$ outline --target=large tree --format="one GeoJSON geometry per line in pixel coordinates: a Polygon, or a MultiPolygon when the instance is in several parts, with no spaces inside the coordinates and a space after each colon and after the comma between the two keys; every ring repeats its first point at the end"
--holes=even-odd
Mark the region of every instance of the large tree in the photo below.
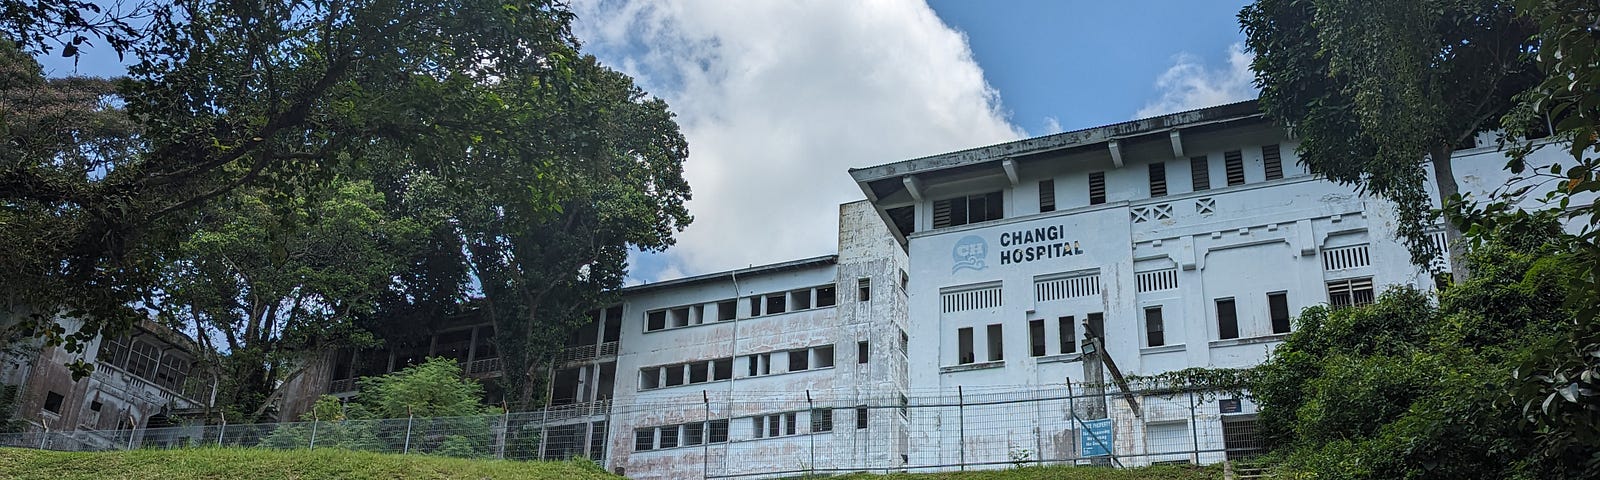
{"type": "MultiPolygon", "coordinates": [[[[1254,63],[1263,111],[1300,137],[1299,157],[1312,171],[1334,181],[1357,186],[1396,203],[1399,215],[1398,233],[1411,249],[1414,264],[1425,265],[1435,254],[1425,232],[1433,219],[1425,186],[1429,176],[1422,166],[1430,162],[1441,206],[1459,195],[1450,159],[1454,150],[1481,132],[1499,128],[1499,120],[1515,103],[1514,97],[1539,79],[1529,54],[1536,48],[1533,25],[1502,0],[1258,0],[1239,14],[1248,47],[1256,54],[1254,63]]],[[[1458,281],[1467,273],[1458,248],[1451,248],[1449,257],[1458,281]]],[[[1453,244],[1460,240],[1460,230],[1447,224],[1447,239],[1453,244]]]]}
{"type": "MultiPolygon", "coordinates": [[[[527,123],[539,119],[504,107],[547,108],[572,92],[577,45],[569,33],[570,14],[555,1],[458,0],[438,2],[392,0],[235,2],[175,0],[154,5],[139,32],[120,49],[130,60],[129,77],[116,81],[114,94],[71,104],[122,117],[132,132],[115,152],[89,151],[77,132],[54,145],[27,115],[4,115],[5,145],[40,145],[36,149],[0,160],[0,199],[7,265],[0,273],[0,290],[38,312],[33,322],[47,339],[74,347],[105,329],[122,329],[148,314],[136,307],[153,303],[163,259],[173,254],[201,207],[247,185],[261,187],[269,195],[289,193],[289,186],[329,182],[340,166],[405,157],[418,170],[451,177],[469,169],[468,157],[491,149],[504,156],[552,160],[551,142],[509,140],[519,128],[560,135],[527,123]],[[76,333],[46,328],[59,313],[81,317],[88,323],[76,333]],[[526,84],[518,98],[499,98],[496,83],[513,78],[526,84]]],[[[559,178],[541,164],[517,173],[531,214],[557,207],[544,192],[559,187],[559,178]]],[[[44,80],[28,57],[9,52],[3,59],[17,64],[5,95],[16,97],[58,82],[44,80]]],[[[13,40],[36,47],[44,40],[28,35],[41,29],[12,21],[13,40]]]]}

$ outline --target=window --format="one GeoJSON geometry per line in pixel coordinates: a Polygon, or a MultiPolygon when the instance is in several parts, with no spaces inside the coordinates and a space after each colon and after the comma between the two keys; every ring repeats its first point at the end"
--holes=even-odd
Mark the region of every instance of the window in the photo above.
{"type": "Polygon", "coordinates": [[[786,312],[785,294],[780,293],[780,294],[767,295],[765,305],[765,314],[769,315],[780,314],[786,312]]]}
{"type": "Polygon", "coordinates": [[[789,362],[788,367],[789,372],[801,371],[809,369],[808,354],[808,350],[796,350],[788,352],[788,358],[789,362]]]}
{"type": "Polygon", "coordinates": [[[1040,181],[1038,185],[1039,191],[1039,212],[1051,212],[1056,209],[1055,194],[1055,188],[1053,179],[1040,181]]]}
{"type": "Polygon", "coordinates": [[[698,363],[690,364],[688,368],[689,372],[689,384],[702,383],[709,380],[711,364],[706,362],[700,362],[698,363]]]}
{"type": "Polygon", "coordinates": [[[690,308],[687,307],[673,308],[669,312],[669,316],[672,321],[672,326],[675,328],[679,328],[687,326],[690,324],[690,308]]]}
{"type": "Polygon", "coordinates": [[[834,366],[834,349],[832,345],[814,347],[812,351],[815,358],[813,362],[816,368],[830,368],[834,366]]]}
{"type": "Polygon", "coordinates": [[[664,385],[670,387],[684,384],[684,375],[685,365],[672,365],[664,368],[664,385]]]}
{"type": "Polygon", "coordinates": [[[831,432],[833,427],[833,412],[829,409],[812,409],[809,414],[810,418],[810,428],[812,433],[823,432],[831,432]]]}
{"type": "Polygon", "coordinates": [[[746,355],[748,370],[748,376],[757,376],[770,374],[771,362],[771,354],[769,353],[746,355]]]}
{"type": "Polygon", "coordinates": [[[656,389],[660,387],[660,369],[657,367],[647,367],[640,370],[640,390],[656,389]]]}
{"type": "Polygon", "coordinates": [[[1106,197],[1105,172],[1093,172],[1089,174],[1089,203],[1092,205],[1102,204],[1106,202],[1106,197]]]}
{"type": "Polygon", "coordinates": [[[1245,183],[1245,176],[1241,152],[1236,150],[1225,152],[1225,167],[1228,186],[1241,185],[1245,183]]]}
{"type": "Polygon", "coordinates": [[[183,384],[186,381],[190,366],[189,361],[176,355],[167,355],[162,358],[154,380],[157,384],[172,390],[182,390],[183,384]]]}
{"type": "Polygon", "coordinates": [[[131,343],[131,351],[126,370],[132,374],[147,379],[153,378],[153,374],[161,351],[155,346],[146,342],[136,340],[131,343]]]}
{"type": "Polygon", "coordinates": [[[860,278],[858,281],[858,301],[863,302],[871,301],[871,285],[870,278],[860,278]]]}
{"type": "Polygon", "coordinates": [[[46,399],[43,408],[52,413],[60,414],[64,400],[64,396],[54,391],[48,391],[46,399]]]}
{"type": "Polygon", "coordinates": [[[1002,192],[996,191],[987,193],[934,201],[933,210],[933,228],[939,228],[957,226],[1003,218],[1003,201],[1002,192]]]}
{"type": "Polygon", "coordinates": [[[708,443],[723,443],[728,441],[729,420],[725,419],[715,420],[707,422],[708,438],[708,443]]]}
{"type": "Polygon", "coordinates": [[[1159,197],[1167,195],[1166,170],[1165,162],[1154,162],[1149,165],[1149,171],[1150,193],[1151,197],[1159,197]]]}
{"type": "Polygon", "coordinates": [[[869,409],[865,405],[856,407],[856,429],[866,429],[868,424],[869,416],[869,409]]]}
{"type": "Polygon", "coordinates": [[[1239,337],[1239,332],[1235,302],[1233,298],[1225,298],[1215,300],[1216,305],[1219,337],[1219,339],[1233,339],[1239,337]]]}
{"type": "Polygon", "coordinates": [[[896,328],[899,330],[899,334],[900,342],[899,344],[901,353],[904,354],[908,352],[909,348],[909,339],[908,335],[904,330],[896,328]]]}
{"type": "Polygon", "coordinates": [[[1156,347],[1165,345],[1164,338],[1164,326],[1161,306],[1154,306],[1144,308],[1147,338],[1147,346],[1152,347],[1156,347]]]}
{"type": "Polygon", "coordinates": [[[705,423],[691,423],[683,425],[682,443],[686,446],[701,445],[704,441],[704,437],[705,423]]]}
{"type": "Polygon", "coordinates": [[[761,315],[762,298],[759,296],[749,297],[750,317],[756,317],[761,315]]]}
{"type": "Polygon", "coordinates": [[[795,291],[790,293],[792,310],[805,310],[811,308],[811,301],[812,289],[806,289],[804,290],[795,291]]]}
{"type": "Polygon", "coordinates": [[[666,328],[666,310],[647,312],[647,320],[646,331],[652,331],[661,330],[666,328]]]}
{"type": "Polygon", "coordinates": [[[1291,330],[1290,315],[1287,300],[1286,292],[1268,293],[1269,315],[1271,320],[1272,332],[1275,334],[1287,333],[1291,330]]]}
{"type": "Polygon", "coordinates": [[[1208,157],[1204,156],[1190,157],[1190,164],[1192,179],[1192,186],[1194,191],[1202,191],[1210,189],[1210,183],[1208,157]]]}
{"type": "Polygon", "coordinates": [[[1262,147],[1265,175],[1266,180],[1282,179],[1283,175],[1280,147],[1277,143],[1270,145],[1266,145],[1262,147]]]}
{"type": "Polygon", "coordinates": [[[968,327],[958,329],[958,364],[969,364],[975,361],[973,350],[973,335],[972,328],[968,327]]]}
{"type": "Polygon", "coordinates": [[[797,423],[797,413],[788,413],[783,415],[784,419],[784,434],[789,435],[798,434],[797,423]]]}
{"type": "Polygon", "coordinates": [[[733,358],[724,358],[713,361],[713,380],[727,380],[732,377],[733,363],[733,358]]]}
{"type": "Polygon", "coordinates": [[[1003,342],[1002,325],[998,324],[994,324],[987,327],[988,353],[988,361],[998,361],[1003,360],[1003,342]]]}
{"type": "Polygon", "coordinates": [[[817,300],[816,303],[818,308],[825,307],[830,307],[836,305],[836,300],[835,287],[831,285],[820,287],[816,289],[817,300]]]}
{"type": "Polygon", "coordinates": [[[1031,356],[1037,357],[1046,355],[1046,349],[1044,320],[1029,320],[1030,352],[1031,356]]]}
{"type": "Polygon", "coordinates": [[[737,314],[736,309],[737,302],[734,300],[728,300],[726,301],[718,302],[717,307],[718,315],[716,320],[721,321],[734,320],[737,314]]]}
{"type": "Polygon", "coordinates": [[[678,446],[679,432],[679,427],[675,425],[660,428],[659,448],[673,448],[678,446]]]}
{"type": "Polygon", "coordinates": [[[1374,302],[1374,293],[1372,281],[1370,277],[1365,278],[1341,280],[1328,283],[1328,294],[1330,306],[1337,308],[1366,305],[1374,302]]]}
{"type": "Polygon", "coordinates": [[[655,428],[641,428],[635,430],[635,442],[634,451],[645,451],[652,450],[654,446],[654,442],[655,428]]]}
{"type": "Polygon", "coordinates": [[[1104,317],[1103,313],[1097,312],[1087,314],[1086,322],[1088,327],[1088,332],[1086,332],[1086,336],[1091,333],[1096,337],[1102,339],[1102,346],[1106,344],[1104,341],[1106,333],[1103,325],[1104,321],[1104,317]]]}
{"type": "Polygon", "coordinates": [[[1076,326],[1074,317],[1070,316],[1064,316],[1058,318],[1060,353],[1064,354],[1076,352],[1076,326]]]}
{"type": "Polygon", "coordinates": [[[103,406],[102,402],[97,401],[92,401],[90,404],[90,410],[96,412],[102,411],[103,406]]]}
{"type": "Polygon", "coordinates": [[[869,357],[869,345],[867,341],[858,341],[858,364],[864,364],[868,363],[869,357]]]}

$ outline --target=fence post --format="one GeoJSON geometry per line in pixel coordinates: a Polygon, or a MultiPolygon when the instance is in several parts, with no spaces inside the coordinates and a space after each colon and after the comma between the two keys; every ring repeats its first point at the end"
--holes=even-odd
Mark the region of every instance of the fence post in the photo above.
{"type": "MultiPolygon", "coordinates": [[[[811,435],[808,435],[809,443],[809,465],[808,470],[811,476],[815,474],[815,437],[817,432],[811,431],[811,428],[807,428],[811,435]]],[[[814,427],[817,423],[816,419],[811,417],[816,416],[816,411],[811,393],[809,389],[805,390],[808,406],[808,419],[810,426],[814,427]]]]}
{"type": "Polygon", "coordinates": [[[135,433],[138,429],[138,423],[136,418],[131,413],[129,414],[131,427],[129,430],[128,450],[133,450],[134,448],[135,433]]]}
{"type": "Polygon", "coordinates": [[[313,415],[313,429],[310,436],[308,449],[314,450],[315,444],[316,435],[318,431],[319,421],[314,407],[312,411],[313,415]]]}
{"type": "Polygon", "coordinates": [[[507,403],[503,400],[502,404],[503,412],[502,426],[499,438],[497,453],[497,459],[505,459],[506,442],[509,437],[509,408],[507,403]]]}
{"type": "Polygon", "coordinates": [[[1077,435],[1079,438],[1074,438],[1072,444],[1078,446],[1078,450],[1070,453],[1070,457],[1075,465],[1077,460],[1081,455],[1082,447],[1079,440],[1082,436],[1078,431],[1079,425],[1075,424],[1077,418],[1075,404],[1075,393],[1072,384],[1072,380],[1068,378],[1066,384],[1068,391],[1069,415],[1069,426],[1072,427],[1073,434],[1077,435]]]}
{"type": "Polygon", "coordinates": [[[958,421],[959,425],[958,434],[958,450],[960,454],[960,470],[965,471],[966,462],[965,441],[964,402],[964,393],[961,385],[958,385],[958,421]]]}
{"type": "Polygon", "coordinates": [[[1196,403],[1194,391],[1192,389],[1189,393],[1191,416],[1190,422],[1192,443],[1192,462],[1196,465],[1200,464],[1198,457],[1199,452],[1197,419],[1196,410],[1196,403]]]}
{"type": "Polygon", "coordinates": [[[411,407],[408,406],[408,418],[403,448],[403,453],[409,453],[409,446],[414,416],[411,407]]]}
{"type": "Polygon", "coordinates": [[[1035,423],[1034,427],[1035,437],[1035,448],[1033,452],[1036,462],[1036,466],[1043,466],[1042,433],[1043,423],[1040,405],[1044,400],[1041,395],[1045,391],[1042,389],[1035,389],[1033,396],[1033,404],[1035,412],[1035,423]]]}
{"type": "MultiPolygon", "coordinates": [[[[702,430],[703,437],[701,443],[703,448],[702,465],[702,479],[709,479],[709,452],[711,420],[709,406],[709,397],[706,390],[702,390],[702,395],[705,415],[702,430]]],[[[726,468],[723,472],[726,473],[726,468]]]]}
{"type": "Polygon", "coordinates": [[[44,430],[40,436],[39,449],[41,450],[45,449],[46,441],[48,437],[50,432],[47,419],[41,418],[41,423],[44,430]]]}
{"type": "Polygon", "coordinates": [[[225,412],[218,411],[221,418],[221,425],[219,429],[218,439],[217,443],[218,447],[222,447],[224,442],[224,436],[227,424],[225,416],[225,412]]]}

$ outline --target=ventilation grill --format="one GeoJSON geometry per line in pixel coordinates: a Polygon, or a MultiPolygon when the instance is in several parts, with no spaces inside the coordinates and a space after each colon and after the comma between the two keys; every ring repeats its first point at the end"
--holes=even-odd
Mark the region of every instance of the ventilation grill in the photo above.
{"type": "Polygon", "coordinates": [[[1039,192],[1040,212],[1049,212],[1054,211],[1056,207],[1054,180],[1044,180],[1039,183],[1039,192]]]}
{"type": "Polygon", "coordinates": [[[1151,197],[1159,197],[1167,195],[1166,167],[1164,162],[1155,162],[1149,165],[1149,171],[1150,193],[1151,197]]]}
{"type": "Polygon", "coordinates": [[[1175,267],[1171,269],[1138,273],[1136,276],[1136,282],[1137,292],[1141,293],[1176,289],[1178,287],[1177,280],[1177,271],[1175,267]]]}
{"type": "Polygon", "coordinates": [[[1105,172],[1092,172],[1089,177],[1089,193],[1091,205],[1105,203],[1106,199],[1105,172]]]}
{"type": "Polygon", "coordinates": [[[1215,212],[1215,201],[1211,198],[1201,198],[1195,200],[1195,208],[1197,213],[1203,215],[1208,215],[1215,212]]]}
{"type": "Polygon", "coordinates": [[[1133,223],[1142,223],[1157,220],[1166,220],[1172,218],[1172,209],[1170,204],[1160,204],[1156,205],[1129,209],[1133,223]]]}
{"type": "Polygon", "coordinates": [[[1430,263],[1433,270],[1447,272],[1451,271],[1449,260],[1448,240],[1444,231],[1430,233],[1430,239],[1436,254],[1430,263]]]}
{"type": "Polygon", "coordinates": [[[1041,302],[1059,300],[1069,298],[1098,295],[1100,291],[1099,274],[1037,281],[1035,282],[1036,301],[1041,302]]]}
{"type": "Polygon", "coordinates": [[[933,203],[933,228],[943,228],[951,225],[951,199],[938,200],[933,203]]]}
{"type": "Polygon", "coordinates": [[[1265,173],[1265,179],[1269,180],[1280,179],[1283,177],[1283,173],[1280,152],[1280,145],[1276,144],[1266,145],[1262,147],[1265,173]]]}
{"type": "Polygon", "coordinates": [[[1229,151],[1225,153],[1225,166],[1227,178],[1227,182],[1228,186],[1241,185],[1245,183],[1245,177],[1242,159],[1242,155],[1240,151],[1229,151]]]}
{"type": "Polygon", "coordinates": [[[1198,192],[1210,189],[1210,183],[1208,157],[1204,156],[1190,157],[1190,167],[1191,167],[1193,190],[1198,192]]]}
{"type": "Polygon", "coordinates": [[[946,313],[989,308],[999,308],[1002,304],[1001,286],[980,289],[950,292],[942,294],[942,312],[946,313]]]}
{"type": "Polygon", "coordinates": [[[1368,245],[1355,245],[1357,246],[1343,247],[1324,250],[1323,255],[1325,270],[1330,271],[1370,266],[1370,261],[1368,245]]]}

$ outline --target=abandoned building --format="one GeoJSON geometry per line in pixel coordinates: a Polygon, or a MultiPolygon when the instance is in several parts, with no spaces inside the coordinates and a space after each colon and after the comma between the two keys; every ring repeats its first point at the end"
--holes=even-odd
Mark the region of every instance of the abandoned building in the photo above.
{"type": "MultiPolygon", "coordinates": [[[[198,346],[182,334],[147,320],[137,323],[128,334],[113,338],[100,337],[88,343],[83,354],[71,353],[58,346],[44,346],[41,340],[33,339],[12,343],[0,356],[0,384],[15,390],[14,415],[28,431],[71,432],[67,437],[49,437],[49,442],[72,442],[76,445],[46,445],[58,449],[97,449],[173,445],[186,440],[169,427],[179,425],[185,418],[203,418],[214,391],[215,378],[189,378],[198,346]],[[66,365],[78,359],[95,364],[89,376],[76,380],[66,365]]],[[[80,322],[73,319],[57,319],[67,331],[74,331],[80,322]]]]}

